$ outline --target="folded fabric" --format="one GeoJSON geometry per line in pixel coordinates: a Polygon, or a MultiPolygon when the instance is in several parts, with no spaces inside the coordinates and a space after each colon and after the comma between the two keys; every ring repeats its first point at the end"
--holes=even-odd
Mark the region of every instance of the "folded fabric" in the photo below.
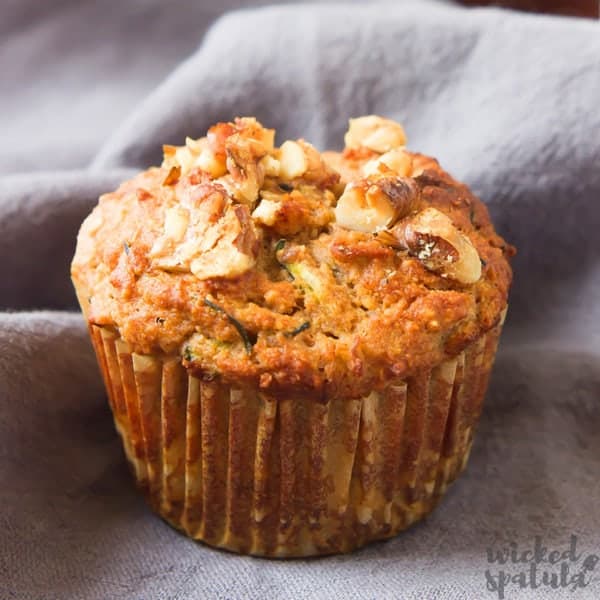
{"type": "MultiPolygon", "coordinates": [[[[36,599],[373,598],[500,598],[503,585],[505,598],[595,598],[600,596],[600,435],[600,125],[600,22],[526,15],[491,9],[469,10],[439,2],[407,1],[390,3],[307,4],[252,9],[229,14],[212,25],[199,48],[174,70],[168,65],[198,45],[214,9],[200,2],[191,14],[179,3],[175,12],[165,5],[169,32],[182,34],[167,59],[157,59],[172,41],[160,33],[160,3],[133,2],[138,17],[152,22],[156,45],[136,45],[145,27],[105,29],[106,39],[93,38],[100,49],[113,48],[112,59],[78,57],[78,73],[84,72],[87,59],[94,68],[94,98],[74,80],[60,98],[75,105],[80,92],[88,109],[111,114],[104,120],[90,113],[85,131],[63,129],[60,139],[47,138],[44,152],[57,152],[56,161],[34,163],[72,169],[37,172],[32,161],[10,161],[5,147],[0,158],[5,171],[24,171],[0,178],[0,333],[0,598],[36,599]],[[78,314],[68,272],[78,226],[98,197],[134,172],[160,161],[162,143],[181,143],[185,135],[200,136],[212,122],[253,114],[285,139],[302,135],[322,149],[339,145],[349,116],[380,113],[405,123],[410,148],[437,156],[444,167],[473,188],[487,202],[499,232],[518,248],[508,322],[469,466],[431,517],[396,538],[350,555],[313,560],[271,561],[223,553],[186,539],[152,514],[134,488],[114,429],[82,317],[78,314]],[[123,106],[156,84],[155,60],[160,74],[171,71],[114,132],[105,129],[116,121],[114,106],[123,106]],[[119,96],[124,71],[114,72],[115,55],[127,61],[127,48],[134,52],[136,85],[126,85],[127,103],[119,96]],[[554,549],[562,556],[569,576],[554,589],[542,584],[542,572],[561,572],[547,558],[554,549]],[[504,548],[523,561],[497,562],[504,548]]],[[[20,21],[7,21],[2,30],[44,49],[44,26],[23,33],[20,21]]],[[[83,35],[97,26],[85,8],[68,14],[65,25],[83,35]]],[[[41,98],[62,94],[48,77],[41,89],[41,98]]],[[[9,127],[4,146],[28,148],[9,127]]]]}

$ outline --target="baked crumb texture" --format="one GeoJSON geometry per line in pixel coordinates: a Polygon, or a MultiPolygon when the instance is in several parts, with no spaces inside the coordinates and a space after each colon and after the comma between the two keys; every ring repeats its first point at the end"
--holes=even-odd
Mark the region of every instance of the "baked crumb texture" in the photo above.
{"type": "Polygon", "coordinates": [[[187,139],[185,146],[165,146],[163,166],[147,170],[102,198],[81,228],[71,274],[88,322],[114,328],[137,354],[181,355],[184,366],[200,379],[236,385],[250,385],[269,394],[307,392],[325,397],[359,397],[383,386],[392,377],[406,377],[453,357],[497,324],[506,303],[512,273],[507,259],[514,251],[493,229],[486,208],[469,190],[442,170],[436,160],[405,150],[405,133],[399,124],[376,116],[351,119],[343,153],[319,152],[304,139],[274,145],[275,132],[249,117],[214,125],[202,139],[187,139]]]}
{"type": "Polygon", "coordinates": [[[502,325],[512,273],[508,261],[515,250],[495,233],[484,205],[431,158],[408,151],[402,126],[375,115],[351,119],[343,152],[320,152],[302,139],[274,145],[275,132],[248,117],[214,125],[202,139],[187,139],[184,146],[165,146],[163,165],[147,170],[104,196],[81,227],[71,275],[89,326],[117,426],[136,480],[154,509],[170,523],[193,538],[233,551],[279,557],[347,552],[372,540],[390,537],[428,513],[466,464],[502,325]]]}

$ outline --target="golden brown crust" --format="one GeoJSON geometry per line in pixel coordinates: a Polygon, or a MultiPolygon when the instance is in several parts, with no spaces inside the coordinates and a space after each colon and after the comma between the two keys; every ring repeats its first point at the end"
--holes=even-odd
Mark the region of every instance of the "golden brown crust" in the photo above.
{"type": "MultiPolygon", "coordinates": [[[[358,397],[383,386],[390,377],[404,377],[453,357],[497,323],[506,305],[511,276],[508,259],[515,251],[495,233],[485,206],[470,191],[440,168],[436,160],[398,148],[381,153],[363,146],[321,155],[302,139],[274,148],[273,133],[249,118],[213,127],[206,138],[191,140],[182,148],[166,147],[163,167],[149,169],[103,197],[81,227],[71,275],[89,323],[114,327],[137,353],[181,353],[184,365],[197,376],[234,385],[249,384],[271,395],[307,390],[332,397],[358,397]],[[480,272],[472,270],[474,251],[481,260],[480,272]],[[365,216],[352,231],[354,217],[362,210],[365,216]],[[434,210],[430,220],[419,219],[425,210],[434,210]]],[[[391,139],[370,130],[369,144],[376,146],[391,139]]]]}

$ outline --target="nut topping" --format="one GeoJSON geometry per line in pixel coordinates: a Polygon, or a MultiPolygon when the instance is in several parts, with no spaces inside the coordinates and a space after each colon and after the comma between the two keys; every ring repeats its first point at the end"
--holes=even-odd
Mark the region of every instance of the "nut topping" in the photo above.
{"type": "Polygon", "coordinates": [[[189,211],[181,206],[178,206],[165,210],[165,221],[164,230],[166,236],[175,242],[180,242],[183,238],[187,229],[189,221],[189,211]]]}
{"type": "Polygon", "coordinates": [[[280,162],[276,159],[270,155],[266,155],[258,162],[263,171],[265,177],[278,177],[280,173],[280,162]]]}
{"type": "Polygon", "coordinates": [[[398,177],[381,177],[376,179],[372,178],[365,179],[347,185],[345,190],[338,202],[335,212],[336,219],[339,225],[348,229],[370,233],[375,232],[390,226],[397,220],[405,216],[414,209],[417,202],[417,194],[415,185],[411,179],[398,177]]]}
{"type": "Polygon", "coordinates": [[[280,175],[283,180],[291,180],[304,174],[308,168],[308,161],[302,146],[296,142],[288,140],[281,145],[279,158],[280,164],[280,175]]]}
{"type": "Polygon", "coordinates": [[[227,173],[227,168],[225,160],[222,160],[219,156],[214,153],[207,147],[201,150],[194,163],[194,165],[207,173],[213,178],[221,177],[227,173]]]}
{"type": "Polygon", "coordinates": [[[346,149],[365,147],[377,152],[385,153],[393,149],[406,144],[406,136],[403,128],[399,123],[374,115],[366,116],[349,120],[349,128],[344,138],[346,149]]]}
{"type": "Polygon", "coordinates": [[[409,252],[422,262],[426,268],[438,273],[443,277],[447,277],[465,285],[475,283],[481,276],[481,262],[477,251],[468,238],[459,231],[445,214],[433,208],[427,208],[405,223],[399,224],[397,234],[399,238],[404,238],[405,245],[409,252]]]}
{"type": "MultiPolygon", "coordinates": [[[[335,210],[335,215],[337,223],[344,228],[358,231],[369,232],[373,232],[381,228],[385,228],[391,222],[394,213],[392,205],[387,202],[383,202],[373,205],[367,204],[367,196],[363,187],[352,184],[348,184],[339,200],[335,210]]],[[[375,197],[371,194],[368,199],[373,200],[375,197]]]]}
{"type": "Polygon", "coordinates": [[[351,160],[368,160],[362,164],[362,178],[357,180],[354,173],[340,195],[334,210],[335,197],[331,190],[329,204],[313,190],[334,186],[340,175],[331,168],[316,149],[303,139],[285,141],[278,149],[274,145],[274,130],[265,128],[254,118],[238,118],[232,123],[220,123],[211,128],[204,139],[187,138],[184,146],[165,146],[163,166],[170,169],[164,185],[173,185],[197,168],[222,191],[221,209],[206,221],[199,215],[210,207],[202,187],[190,177],[195,197],[199,194],[200,204],[192,203],[188,210],[182,207],[170,209],[166,212],[164,233],[151,248],[154,264],[160,268],[190,269],[199,279],[238,275],[254,265],[255,254],[242,239],[256,239],[255,224],[285,236],[293,235],[310,225],[316,231],[331,221],[333,211],[338,225],[347,229],[377,235],[378,247],[407,251],[428,269],[463,284],[475,283],[481,276],[481,263],[475,248],[445,214],[433,208],[423,208],[418,185],[413,178],[424,169],[437,165],[434,160],[409,153],[405,150],[406,136],[400,123],[374,115],[351,119],[344,141],[351,160]],[[250,237],[241,236],[245,227],[250,227],[250,237]],[[241,220],[235,216],[242,207],[244,211],[241,220]]]}
{"type": "Polygon", "coordinates": [[[277,219],[277,214],[281,207],[281,203],[269,199],[263,198],[255,209],[252,214],[252,218],[257,222],[267,226],[273,226],[277,219]]]}
{"type": "Polygon", "coordinates": [[[264,176],[261,168],[259,168],[258,161],[267,154],[267,150],[262,143],[251,138],[244,138],[239,134],[234,134],[226,140],[226,152],[227,156],[226,163],[232,184],[232,191],[235,198],[240,201],[253,204],[257,198],[264,176]]]}
{"type": "Polygon", "coordinates": [[[238,205],[227,211],[220,223],[221,238],[217,240],[212,248],[201,253],[198,257],[191,261],[190,270],[197,278],[202,280],[215,277],[235,277],[241,275],[255,265],[258,248],[258,240],[250,218],[248,208],[242,205],[238,205]]]}
{"type": "Polygon", "coordinates": [[[361,168],[365,177],[384,174],[395,174],[404,177],[410,177],[413,173],[413,161],[410,155],[405,152],[402,148],[395,148],[375,159],[369,161],[361,168]]]}

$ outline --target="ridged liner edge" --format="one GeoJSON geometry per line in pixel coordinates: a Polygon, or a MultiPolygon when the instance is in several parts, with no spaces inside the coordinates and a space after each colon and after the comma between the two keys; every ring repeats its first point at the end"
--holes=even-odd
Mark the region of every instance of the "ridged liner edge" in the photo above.
{"type": "Polygon", "coordinates": [[[238,389],[214,382],[203,382],[189,375],[178,357],[163,357],[135,354],[115,331],[92,324],[89,329],[104,379],[115,422],[138,485],[156,512],[186,535],[214,546],[252,555],[287,557],[348,552],[368,542],[393,536],[430,512],[467,463],[501,328],[502,322],[458,356],[407,380],[390,382],[386,389],[357,399],[314,400],[310,397],[273,398],[252,389],[238,389]]]}

